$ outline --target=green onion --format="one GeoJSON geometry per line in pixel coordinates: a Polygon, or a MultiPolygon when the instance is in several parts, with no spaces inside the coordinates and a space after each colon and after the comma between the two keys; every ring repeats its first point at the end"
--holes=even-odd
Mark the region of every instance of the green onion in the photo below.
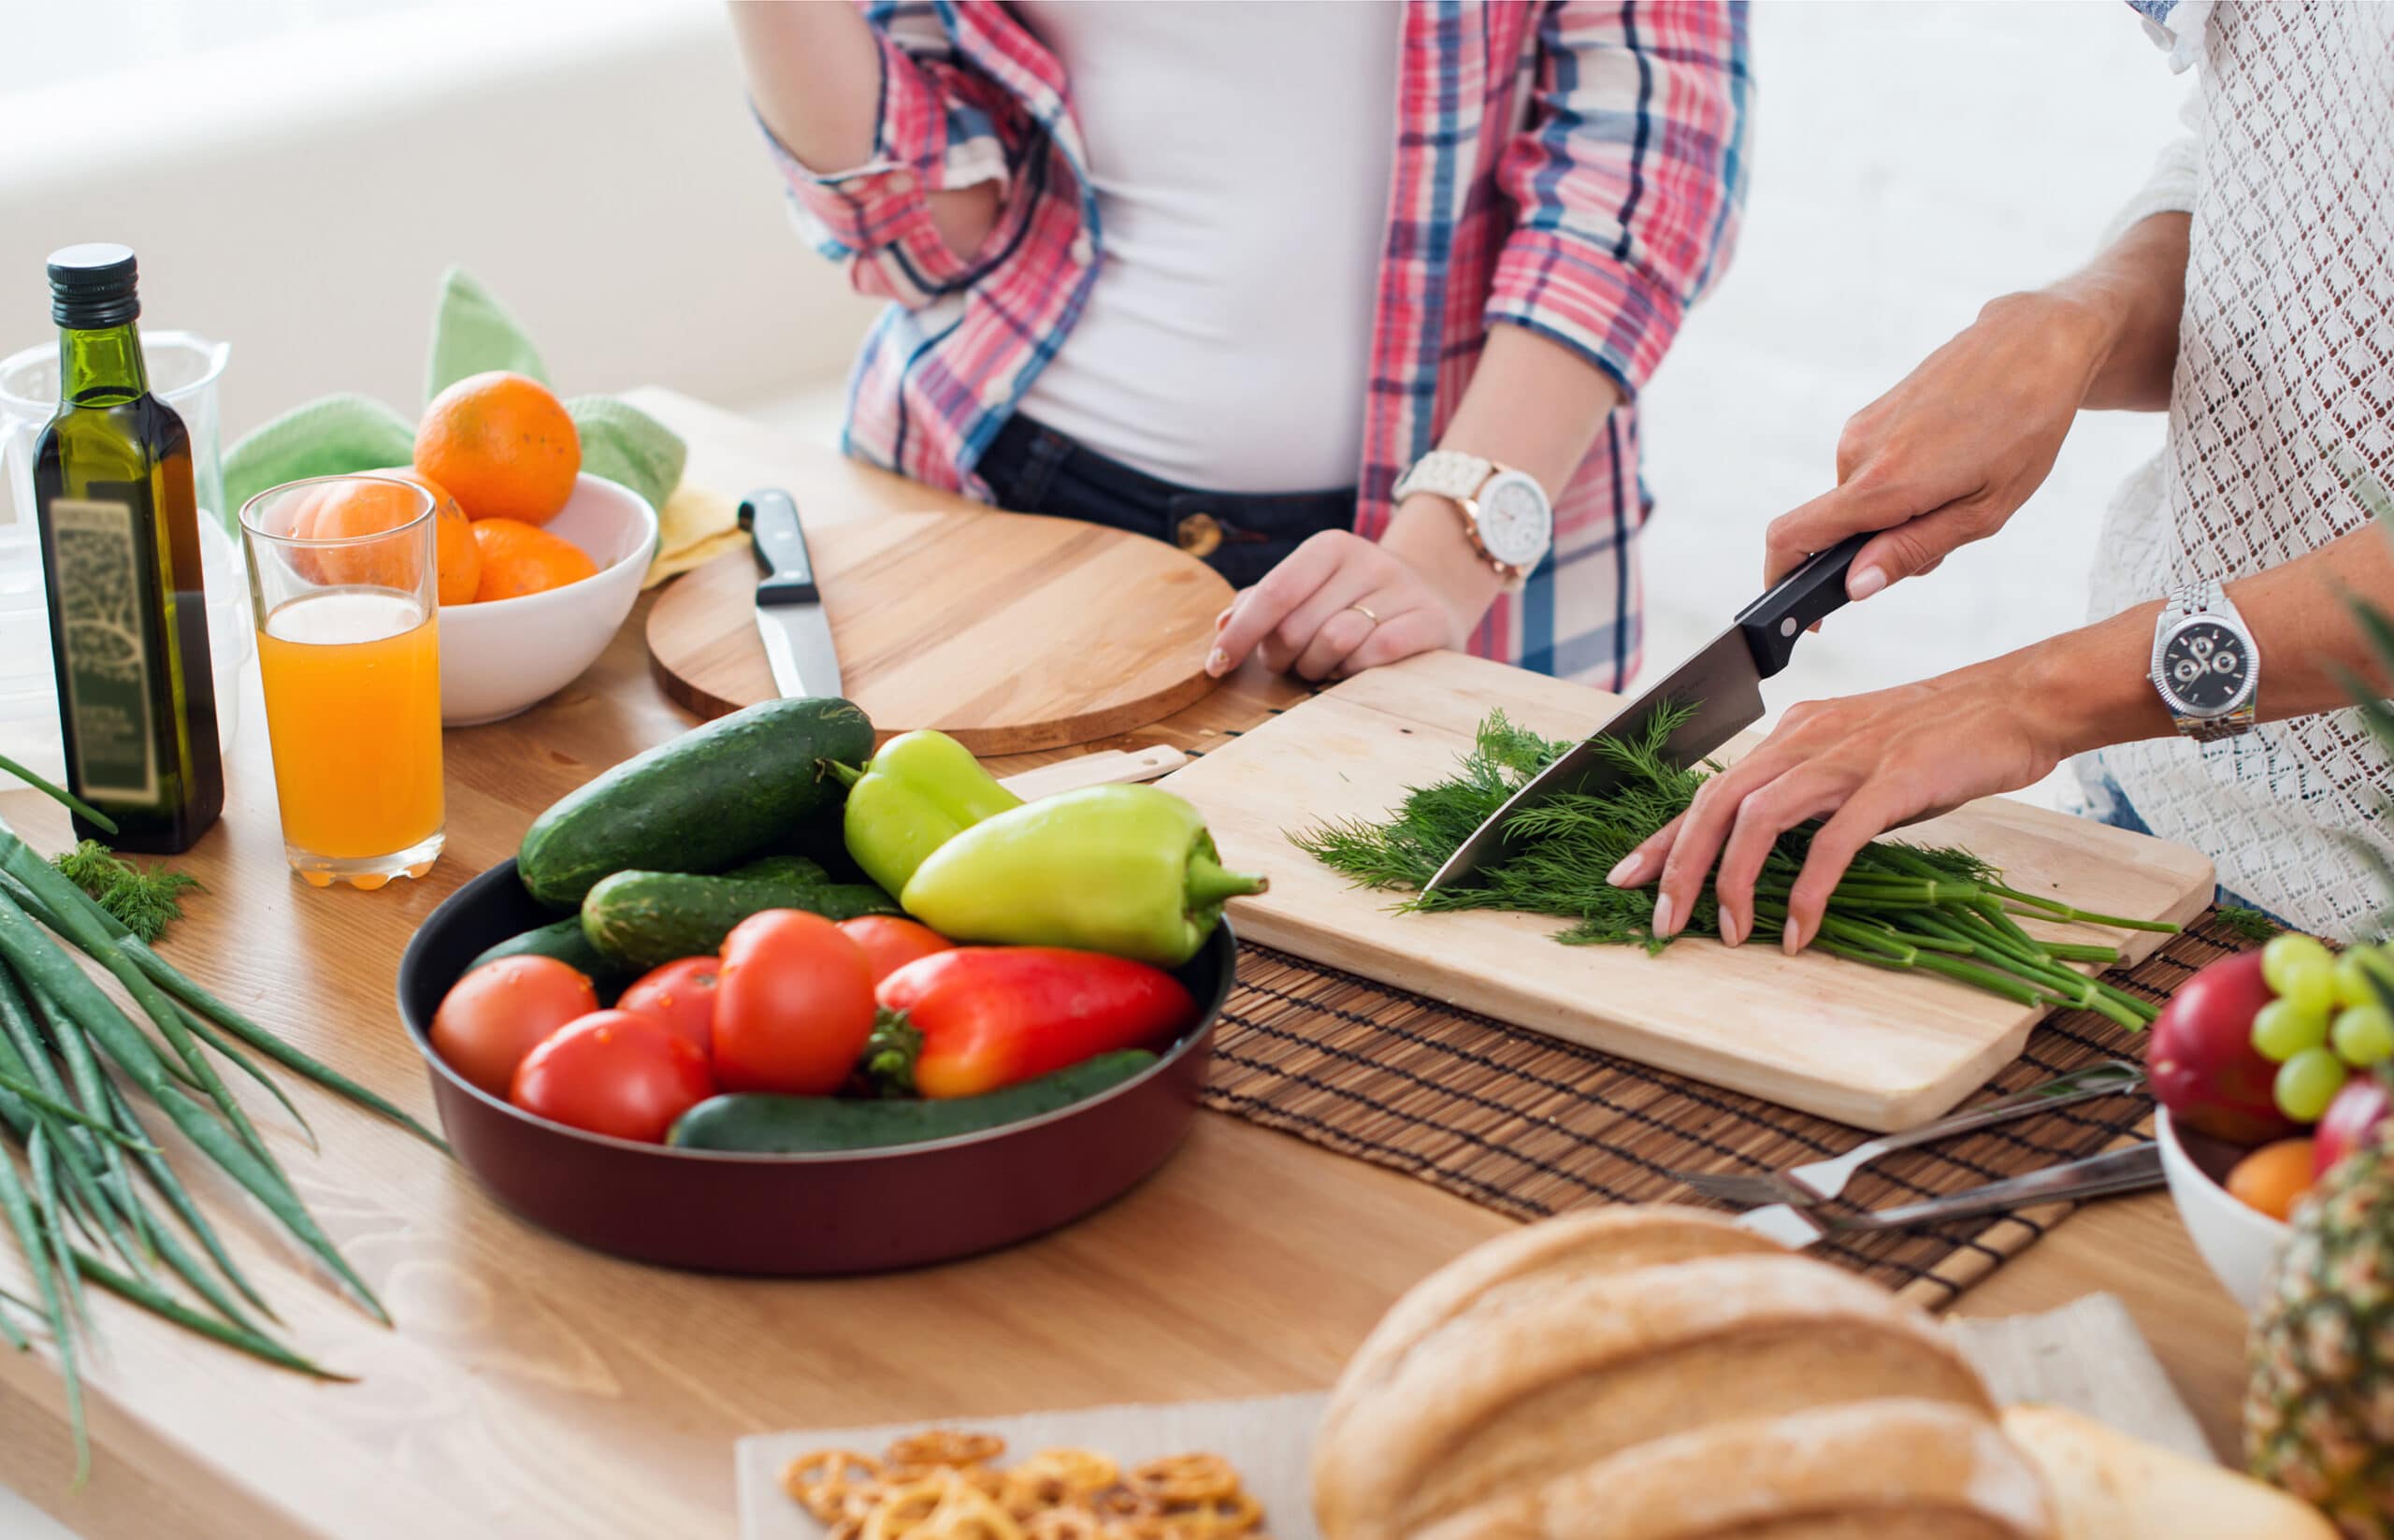
{"type": "MultiPolygon", "coordinates": [[[[1298,847],[1361,885],[1414,893],[1398,907],[1420,912],[1492,908],[1556,915],[1573,922],[1555,938],[1568,944],[1635,944],[1657,952],[1671,941],[1652,932],[1655,887],[1622,890],[1608,882],[1614,866],[1687,808],[1709,772],[1670,762],[1667,739],[1693,712],[1668,704],[1654,713],[1637,740],[1596,740],[1616,778],[1602,792],[1565,794],[1521,812],[1507,825],[1512,844],[1505,857],[1480,869],[1473,886],[1422,891],[1437,868],[1528,781],[1572,745],[1539,738],[1493,712],[1451,778],[1415,789],[1381,821],[1346,820],[1290,835],[1298,847]]],[[[2022,1004],[2069,1004],[2135,1029],[2150,1024],[2157,1009],[2107,981],[2079,972],[2070,963],[2115,964],[2121,954],[2111,943],[2039,942],[2012,917],[2174,933],[2176,925],[2102,914],[2007,886],[1994,866],[1966,851],[1881,841],[1864,846],[1832,891],[1813,945],[1831,956],[1899,971],[1925,971],[2022,1004]]],[[[1817,823],[1783,833],[1767,855],[1752,889],[1755,939],[1780,937],[1817,823]]],[[[1719,902],[1708,882],[1685,922],[1687,933],[1718,928],[1719,902]]]]}

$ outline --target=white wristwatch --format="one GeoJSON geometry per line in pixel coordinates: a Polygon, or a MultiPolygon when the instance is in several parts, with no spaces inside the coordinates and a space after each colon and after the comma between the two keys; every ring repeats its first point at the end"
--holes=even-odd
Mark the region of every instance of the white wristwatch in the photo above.
{"type": "Polygon", "coordinates": [[[1453,451],[1435,451],[1421,457],[1396,484],[1393,495],[1398,502],[1419,491],[1448,498],[1458,508],[1472,546],[1509,585],[1519,585],[1545,555],[1552,540],[1553,516],[1550,498],[1535,478],[1478,456],[1453,451]]]}
{"type": "Polygon", "coordinates": [[[2211,741],[2246,732],[2256,721],[2258,654],[2252,634],[2216,580],[2182,584],[2170,592],[2156,623],[2149,677],[2181,734],[2199,741],[2211,741]]]}

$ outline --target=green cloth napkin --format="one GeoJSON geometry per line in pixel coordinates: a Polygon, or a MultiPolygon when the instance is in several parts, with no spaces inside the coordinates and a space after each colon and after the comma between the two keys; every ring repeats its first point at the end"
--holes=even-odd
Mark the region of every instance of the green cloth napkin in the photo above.
{"type": "MultiPolygon", "coordinates": [[[[227,452],[224,462],[227,528],[238,528],[238,510],[256,493],[296,479],[406,466],[412,460],[414,423],[391,407],[361,395],[335,395],[295,408],[245,436],[227,452]]],[[[442,277],[427,369],[427,397],[472,374],[503,368],[546,381],[545,369],[528,336],[498,302],[461,269],[452,268],[442,277]]],[[[584,396],[565,401],[581,440],[583,469],[628,486],[659,510],[680,482],[687,450],[681,437],[646,413],[613,396],[584,396]]]]}

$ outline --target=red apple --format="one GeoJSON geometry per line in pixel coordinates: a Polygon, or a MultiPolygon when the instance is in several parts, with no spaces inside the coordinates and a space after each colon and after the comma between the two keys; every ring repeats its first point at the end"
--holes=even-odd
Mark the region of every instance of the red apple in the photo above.
{"type": "Polygon", "coordinates": [[[2298,1128],[2276,1109],[2272,1088],[2277,1068],[2251,1046],[2251,1029],[2257,1011],[2274,997],[2262,977],[2261,955],[2257,951],[2219,959],[2200,970],[2173,995],[2152,1028],[2147,1047],[2148,1076],[2156,1099],[2181,1125],[2242,1145],[2256,1145],[2294,1133],[2298,1128]]]}
{"type": "Polygon", "coordinates": [[[2314,1130],[2313,1165],[2315,1179],[2322,1177],[2346,1155],[2372,1141],[2394,1109],[2394,1091],[2376,1074],[2364,1072],[2356,1074],[2336,1096],[2314,1130]]]}

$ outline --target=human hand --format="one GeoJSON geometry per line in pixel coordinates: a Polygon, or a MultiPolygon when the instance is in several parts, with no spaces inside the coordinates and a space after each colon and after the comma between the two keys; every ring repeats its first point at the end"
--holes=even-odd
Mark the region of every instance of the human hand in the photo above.
{"type": "Polygon", "coordinates": [[[1779,836],[1812,818],[1825,820],[1811,838],[1808,858],[1786,898],[1781,945],[1792,955],[1817,935],[1828,898],[1860,847],[1889,829],[1950,810],[1974,799],[2031,784],[2079,745],[2064,725],[2056,683],[2029,677],[2033,650],[1929,681],[1837,700],[1796,705],[1762,744],[1700,786],[1688,810],[1628,855],[1608,877],[1615,886],[1639,887],[1661,877],[1652,927],[1657,936],[1670,936],[1684,926],[1709,873],[1719,905],[1721,939],[1737,945],[1753,933],[1756,881],[1779,836]]]}
{"type": "Polygon", "coordinates": [[[1205,666],[1216,676],[1228,673],[1253,651],[1269,669],[1319,681],[1395,662],[1421,652],[1460,646],[1502,585],[1493,571],[1471,551],[1454,510],[1441,500],[1416,497],[1401,505],[1384,539],[1377,543],[1348,531],[1327,531],[1311,537],[1251,587],[1239,593],[1219,621],[1218,640],[1205,666]]]}
{"type": "Polygon", "coordinates": [[[1959,546],[1996,533],[2041,483],[2103,363],[2113,329],[2101,307],[2059,293],[2007,295],[1987,305],[1975,324],[1939,349],[1899,384],[1848,421],[1837,448],[1838,487],[1775,519],[1767,535],[1766,580],[1774,583],[1810,555],[1860,531],[1885,531],[1856,554],[1848,578],[1849,597],[1862,600],[1906,577],[1925,573],[1959,546]]]}

